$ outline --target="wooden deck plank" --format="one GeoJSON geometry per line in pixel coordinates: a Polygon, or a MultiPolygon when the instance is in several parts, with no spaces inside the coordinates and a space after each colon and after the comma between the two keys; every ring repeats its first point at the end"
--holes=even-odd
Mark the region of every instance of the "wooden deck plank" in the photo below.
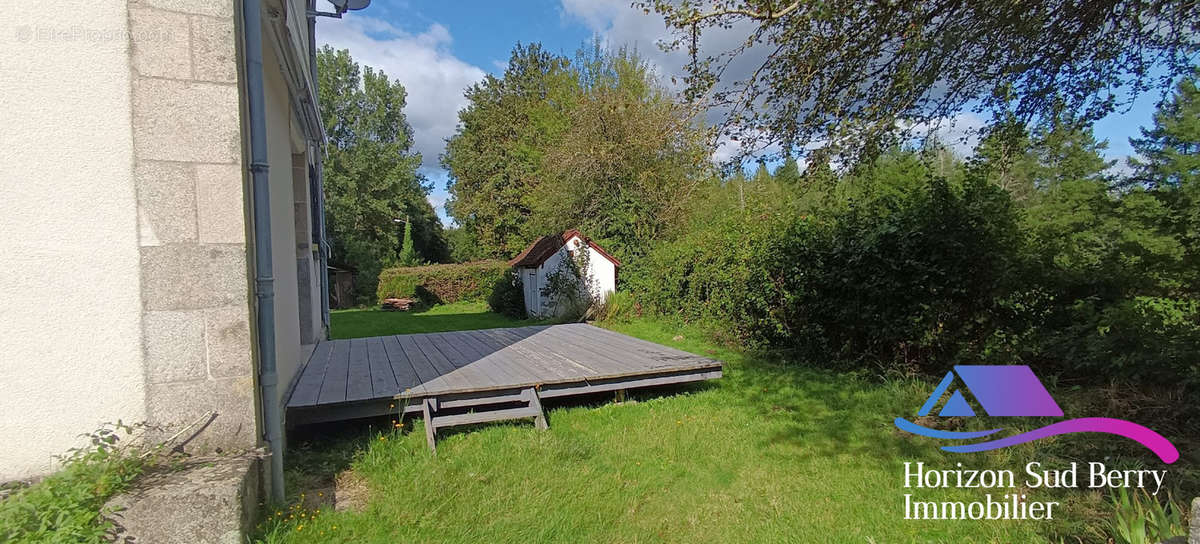
{"type": "Polygon", "coordinates": [[[514,358],[518,358],[528,365],[534,367],[542,374],[560,379],[583,379],[591,372],[577,364],[568,364],[564,365],[544,354],[529,349],[520,343],[533,334],[530,326],[518,331],[510,331],[503,329],[490,329],[483,331],[492,337],[507,343],[505,350],[508,355],[514,358]]]}
{"type": "Polygon", "coordinates": [[[323,341],[318,344],[302,370],[302,374],[296,385],[288,402],[288,406],[312,406],[317,404],[334,343],[330,341],[323,341]]]}
{"type": "Polygon", "coordinates": [[[363,400],[373,398],[373,383],[366,342],[367,338],[356,338],[351,340],[348,370],[346,401],[363,400]]]}
{"type": "Polygon", "coordinates": [[[624,343],[601,334],[601,329],[588,325],[558,328],[553,333],[577,338],[581,343],[594,349],[603,351],[615,357],[619,357],[636,367],[658,369],[678,366],[680,364],[703,363],[707,364],[711,360],[697,355],[679,352],[683,355],[675,355],[666,351],[648,352],[640,345],[624,343]]]}
{"type": "Polygon", "coordinates": [[[604,374],[602,365],[592,358],[585,357],[570,352],[570,346],[557,339],[550,339],[543,336],[550,327],[544,327],[523,339],[521,344],[522,348],[549,361],[549,365],[553,368],[565,368],[585,377],[604,374]]]}
{"type": "Polygon", "coordinates": [[[705,365],[713,363],[713,359],[653,343],[590,325],[577,325],[573,330],[580,334],[585,334],[600,343],[654,362],[654,368],[672,367],[682,365],[705,365]]]}
{"type": "Polygon", "coordinates": [[[481,373],[494,383],[498,385],[514,383],[514,381],[521,381],[520,377],[509,372],[494,358],[488,359],[488,355],[480,352],[470,343],[467,335],[456,332],[449,333],[435,333],[428,335],[429,339],[442,354],[446,355],[458,368],[470,367],[474,372],[481,373]]]}
{"type": "MultiPolygon", "coordinates": [[[[452,363],[432,345],[428,339],[426,334],[415,334],[408,335],[418,348],[439,372],[438,379],[457,388],[469,388],[473,385],[459,374],[454,372],[456,369],[452,363]]],[[[486,387],[486,384],[477,384],[481,387],[486,387]]],[[[427,385],[425,389],[431,389],[427,385]]]]}
{"type": "Polygon", "coordinates": [[[578,354],[587,356],[589,364],[600,371],[611,373],[636,371],[645,369],[649,360],[635,357],[628,353],[616,350],[611,350],[608,346],[598,343],[591,337],[581,334],[570,328],[555,327],[543,333],[549,339],[557,340],[566,345],[565,350],[572,355],[578,354]]]}
{"type": "Polygon", "coordinates": [[[619,364],[612,360],[607,359],[590,350],[582,349],[582,343],[577,339],[550,333],[554,328],[549,328],[529,337],[525,342],[528,348],[548,355],[565,364],[575,364],[586,368],[589,376],[612,374],[639,370],[632,365],[619,364]]]}
{"type": "Polygon", "coordinates": [[[422,383],[432,380],[438,377],[441,373],[428,359],[420,350],[409,335],[397,335],[393,337],[401,348],[403,353],[413,367],[422,383]]]}
{"type": "Polygon", "coordinates": [[[534,383],[538,381],[539,377],[512,359],[507,357],[501,350],[494,350],[488,347],[472,335],[464,332],[442,333],[454,339],[457,348],[475,358],[480,363],[495,367],[501,372],[509,377],[512,383],[534,383]]]}
{"type": "Polygon", "coordinates": [[[572,325],[587,330],[599,339],[629,346],[641,353],[654,355],[660,357],[664,354],[681,358],[708,358],[671,347],[626,335],[600,327],[584,324],[572,325]]]}
{"type": "Polygon", "coordinates": [[[407,401],[405,411],[417,411],[423,399],[444,400],[474,405],[493,397],[500,398],[522,388],[541,386],[547,398],[634,387],[709,379],[721,376],[721,362],[584,324],[561,325],[428,333],[321,342],[314,350],[297,383],[288,404],[300,421],[329,421],[396,410],[394,406],[407,401]]]}
{"type": "Polygon", "coordinates": [[[351,342],[347,340],[335,340],[330,359],[319,397],[318,404],[325,404],[346,402],[347,381],[349,369],[349,359],[351,342]]]}
{"type": "MultiPolygon", "coordinates": [[[[516,352],[507,349],[508,345],[505,341],[487,335],[481,330],[465,331],[467,337],[487,348],[493,350],[489,357],[495,358],[498,364],[517,371],[521,374],[529,377],[532,383],[545,380],[547,375],[547,370],[538,365],[530,363],[527,359],[516,352]]],[[[558,374],[550,374],[551,377],[558,374]]]]}
{"type": "MultiPolygon", "coordinates": [[[[403,393],[407,391],[413,393],[424,391],[419,385],[424,381],[420,378],[416,369],[404,352],[396,336],[388,336],[381,339],[397,384],[398,393],[403,393]]],[[[432,368],[430,370],[432,377],[432,368]]]]}
{"type": "Polygon", "coordinates": [[[382,338],[378,337],[367,338],[366,347],[372,384],[372,398],[377,398],[397,395],[399,391],[398,385],[387,354],[382,338]]]}
{"type": "Polygon", "coordinates": [[[438,356],[447,360],[455,369],[451,374],[440,376],[443,380],[449,383],[456,382],[469,387],[487,388],[502,385],[511,381],[506,378],[493,379],[488,373],[481,371],[478,365],[471,365],[472,360],[444,341],[436,337],[434,333],[420,335],[417,339],[418,344],[424,350],[432,350],[438,356]]]}

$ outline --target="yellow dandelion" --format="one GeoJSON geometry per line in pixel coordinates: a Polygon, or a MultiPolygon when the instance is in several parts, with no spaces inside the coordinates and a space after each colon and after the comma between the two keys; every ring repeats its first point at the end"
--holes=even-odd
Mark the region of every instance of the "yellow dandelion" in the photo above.
{"type": "Polygon", "coordinates": [[[302,531],[304,527],[304,525],[302,524],[297,527],[297,532],[302,531]]]}

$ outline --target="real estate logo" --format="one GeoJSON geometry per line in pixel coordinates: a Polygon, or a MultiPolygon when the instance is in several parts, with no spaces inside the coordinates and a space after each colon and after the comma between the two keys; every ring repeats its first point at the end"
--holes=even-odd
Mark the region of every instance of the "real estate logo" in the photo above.
{"type": "MultiPolygon", "coordinates": [[[[957,379],[959,384],[937,414],[940,417],[970,417],[977,416],[963,391],[975,399],[988,417],[1062,417],[1064,413],[1027,365],[956,365],[941,381],[918,412],[918,416],[928,416],[957,379]]],[[[1164,463],[1171,464],[1179,458],[1178,450],[1170,441],[1151,429],[1126,420],[1098,417],[1072,419],[1055,423],[1033,430],[1001,438],[972,443],[943,446],[942,450],[960,453],[987,451],[1007,447],[1061,434],[1092,432],[1122,436],[1136,441],[1154,452],[1164,463]]],[[[944,440],[969,440],[992,436],[1004,429],[998,428],[981,431],[963,432],[939,430],[916,424],[898,416],[893,422],[899,429],[914,434],[944,440]]]]}

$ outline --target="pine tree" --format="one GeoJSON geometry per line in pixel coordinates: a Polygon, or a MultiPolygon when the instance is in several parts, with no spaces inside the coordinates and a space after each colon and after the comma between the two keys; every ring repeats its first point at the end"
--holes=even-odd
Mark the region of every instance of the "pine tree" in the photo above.
{"type": "Polygon", "coordinates": [[[1035,177],[1035,183],[1039,188],[1051,186],[1062,181],[1077,180],[1106,181],[1108,176],[1104,172],[1116,163],[1104,158],[1103,152],[1108,146],[1107,140],[1097,140],[1090,126],[1070,119],[1056,118],[1034,131],[1034,150],[1039,167],[1035,177]]]}
{"type": "Polygon", "coordinates": [[[411,221],[406,220],[401,251],[399,255],[399,263],[403,266],[415,266],[422,264],[420,259],[416,253],[412,236],[411,221]]]}
{"type": "Polygon", "coordinates": [[[775,177],[781,184],[789,186],[795,186],[801,184],[802,178],[797,161],[793,157],[789,155],[783,164],[775,171],[775,177]]]}
{"type": "Polygon", "coordinates": [[[1153,187],[1161,183],[1178,187],[1200,181],[1200,92],[1197,81],[1200,77],[1200,68],[1192,76],[1180,82],[1174,96],[1160,107],[1154,118],[1154,125],[1151,129],[1141,128],[1142,138],[1131,138],[1130,143],[1142,158],[1128,161],[1135,171],[1134,182],[1153,187]]]}

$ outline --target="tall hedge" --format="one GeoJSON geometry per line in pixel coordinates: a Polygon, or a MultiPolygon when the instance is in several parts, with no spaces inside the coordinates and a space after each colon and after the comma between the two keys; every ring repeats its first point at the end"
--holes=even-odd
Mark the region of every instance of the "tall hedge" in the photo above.
{"type": "Polygon", "coordinates": [[[437,304],[464,301],[483,301],[487,299],[496,283],[502,279],[510,267],[505,262],[497,260],[485,260],[476,262],[453,264],[441,264],[413,267],[400,267],[385,269],[380,274],[377,296],[380,301],[387,298],[405,298],[418,299],[425,304],[437,304]]]}
{"type": "Polygon", "coordinates": [[[939,179],[932,179],[905,192],[856,201],[850,206],[829,208],[820,216],[763,213],[735,214],[658,247],[630,269],[625,281],[635,296],[659,311],[677,312],[686,318],[713,319],[729,325],[748,344],[797,350],[817,359],[853,364],[880,360],[937,369],[984,345],[1001,317],[994,300],[1004,293],[1008,260],[1016,253],[1016,217],[1005,194],[997,188],[977,183],[954,187],[939,179]]]}

